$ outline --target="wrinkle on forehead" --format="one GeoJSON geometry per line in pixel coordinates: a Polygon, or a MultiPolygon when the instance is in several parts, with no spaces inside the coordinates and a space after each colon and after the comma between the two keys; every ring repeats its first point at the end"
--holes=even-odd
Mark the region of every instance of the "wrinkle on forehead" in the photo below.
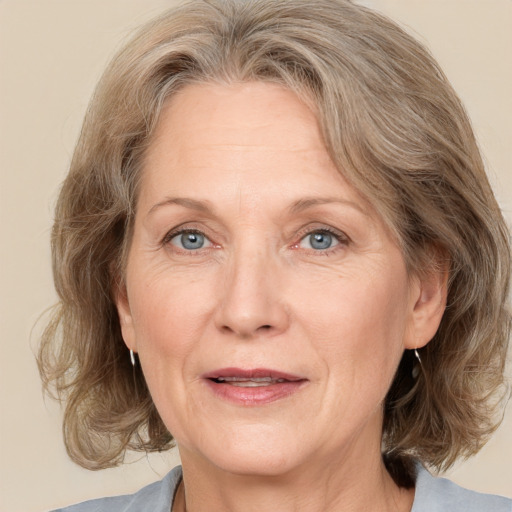
{"type": "MultiPolygon", "coordinates": [[[[154,203],[165,201],[165,197],[185,196],[197,199],[206,199],[212,187],[219,183],[223,184],[215,199],[230,195],[238,201],[238,212],[244,207],[266,206],[265,193],[271,191],[282,198],[281,206],[285,208],[303,195],[323,197],[337,189],[346,201],[359,194],[349,186],[333,162],[324,144],[318,122],[313,110],[293,92],[279,85],[259,82],[228,85],[212,84],[195,84],[186,86],[170,99],[164,108],[153,140],[147,154],[145,170],[168,175],[168,189],[162,194],[155,189],[157,197],[154,203]],[[297,195],[298,189],[299,174],[309,182],[306,190],[297,195]],[[277,185],[273,178],[287,172],[287,180],[277,185]],[[199,185],[208,183],[212,186],[200,189],[199,185]],[[326,180],[331,183],[330,190],[325,189],[326,180]],[[181,190],[176,186],[178,182],[185,187],[181,190]]],[[[365,204],[363,210],[371,210],[365,204]]],[[[360,196],[355,201],[360,202],[360,196]]]]}
{"type": "MultiPolygon", "coordinates": [[[[226,145],[230,150],[238,146],[255,146],[294,150],[307,149],[300,147],[299,141],[308,139],[309,144],[313,143],[320,150],[325,151],[324,142],[317,137],[320,132],[317,118],[312,109],[293,92],[281,85],[262,82],[249,82],[229,85],[210,84],[208,83],[187,85],[168,100],[162,111],[161,117],[178,116],[182,122],[173,135],[188,140],[192,134],[196,137],[206,136],[210,144],[219,146],[226,145]],[[294,98],[300,107],[293,110],[294,128],[299,136],[293,140],[289,137],[280,137],[279,129],[280,121],[290,117],[290,98],[294,98]],[[261,112],[264,108],[272,112],[272,118],[262,119],[261,112]],[[276,135],[270,145],[268,136],[273,131],[276,135]],[[212,108],[212,98],[218,99],[218,106],[212,108]],[[214,132],[210,131],[213,123],[217,128],[214,132]],[[241,109],[244,113],[243,119],[238,114],[241,109]],[[208,112],[205,116],[205,105],[208,105],[208,112]],[[248,94],[252,100],[248,104],[248,94]],[[201,118],[201,123],[196,121],[201,118]],[[271,89],[272,95],[268,94],[271,89]],[[227,104],[228,108],[222,106],[227,104]]],[[[158,125],[153,140],[156,144],[161,135],[158,125]]]]}

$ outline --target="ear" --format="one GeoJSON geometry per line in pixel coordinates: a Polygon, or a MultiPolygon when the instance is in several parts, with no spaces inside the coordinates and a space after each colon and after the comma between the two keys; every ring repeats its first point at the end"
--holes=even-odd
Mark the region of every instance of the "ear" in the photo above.
{"type": "Polygon", "coordinates": [[[117,309],[123,339],[129,350],[130,349],[137,353],[137,348],[135,338],[133,319],[128,299],[127,289],[125,283],[120,283],[115,287],[114,294],[114,298],[117,309]]]}
{"type": "Polygon", "coordinates": [[[410,320],[405,338],[404,348],[409,349],[414,349],[424,347],[434,336],[439,326],[446,307],[447,297],[448,265],[444,262],[442,262],[434,265],[421,275],[416,275],[411,278],[411,305],[410,320]]]}

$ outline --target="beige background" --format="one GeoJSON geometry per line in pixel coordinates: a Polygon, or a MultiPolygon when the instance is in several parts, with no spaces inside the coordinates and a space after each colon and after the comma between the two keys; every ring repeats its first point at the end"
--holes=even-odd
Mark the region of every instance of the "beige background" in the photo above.
{"type": "MultiPolygon", "coordinates": [[[[175,461],[173,456],[157,455],[117,469],[94,473],[79,468],[67,460],[60,436],[60,411],[56,404],[43,401],[33,354],[41,326],[33,327],[39,316],[55,299],[51,281],[48,239],[53,207],[59,184],[64,176],[87,102],[93,87],[108,59],[133,27],[161,11],[172,2],[161,0],[0,0],[0,52],[1,285],[1,349],[0,512],[41,512],[50,508],[98,496],[132,491],[164,474],[175,461]]],[[[430,46],[465,102],[476,129],[499,200],[508,218],[512,220],[512,183],[510,147],[512,142],[512,0],[365,0],[368,4],[387,13],[407,26],[430,46]]],[[[500,430],[478,457],[457,467],[449,476],[471,488],[512,496],[512,411],[511,406],[500,430]]]]}

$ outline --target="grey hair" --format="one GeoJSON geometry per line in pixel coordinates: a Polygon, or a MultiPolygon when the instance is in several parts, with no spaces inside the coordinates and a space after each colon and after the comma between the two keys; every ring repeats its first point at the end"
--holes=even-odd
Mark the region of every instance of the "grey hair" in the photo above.
{"type": "Polygon", "coordinates": [[[123,268],[136,206],[138,182],[145,152],[165,101],[188,83],[266,81],[281,84],[295,92],[315,108],[328,152],[342,174],[372,203],[397,239],[411,273],[430,272],[437,264],[449,267],[448,305],[437,334],[421,353],[423,370],[415,381],[411,376],[413,358],[405,352],[384,405],[383,452],[389,466],[404,483],[413,458],[440,469],[479,450],[498,423],[495,413],[503,395],[504,369],[510,322],[507,300],[510,268],[509,234],[487,179],[472,128],[462,104],[429,52],[396,24],[380,14],[346,0],[191,0],[146,24],[112,61],[104,74],[91,101],[69,171],[59,196],[52,238],[54,277],[60,301],[42,339],[39,362],[44,385],[66,401],[64,432],[69,455],[82,466],[95,469],[120,463],[126,449],[161,450],[172,445],[172,436],[165,428],[151,399],[140,370],[133,375],[120,329],[112,293],[123,282],[123,268]]]}

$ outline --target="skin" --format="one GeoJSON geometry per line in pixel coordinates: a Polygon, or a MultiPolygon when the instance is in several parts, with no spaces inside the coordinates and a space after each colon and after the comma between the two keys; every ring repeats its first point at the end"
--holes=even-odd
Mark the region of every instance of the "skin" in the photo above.
{"type": "Polygon", "coordinates": [[[411,508],[414,491],[398,489],[385,470],[380,455],[383,401],[404,350],[424,346],[436,332],[445,306],[445,275],[431,274],[421,279],[408,275],[400,249],[367,200],[350,186],[333,164],[325,148],[314,113],[294,93],[277,85],[260,83],[187,85],[166,104],[146,157],[125,278],[126,288],[118,291],[117,302],[125,343],[137,353],[156,407],[180,447],[185,487],[180,489],[174,509],[194,512],[271,510],[290,511],[405,511],[411,508]],[[296,392],[269,403],[247,405],[230,402],[212,392],[201,375],[224,367],[269,368],[301,376],[305,382],[296,392]],[[202,248],[191,250],[184,247],[180,230],[188,229],[205,236],[202,248]],[[333,237],[327,250],[312,245],[311,232],[333,237]]]}

